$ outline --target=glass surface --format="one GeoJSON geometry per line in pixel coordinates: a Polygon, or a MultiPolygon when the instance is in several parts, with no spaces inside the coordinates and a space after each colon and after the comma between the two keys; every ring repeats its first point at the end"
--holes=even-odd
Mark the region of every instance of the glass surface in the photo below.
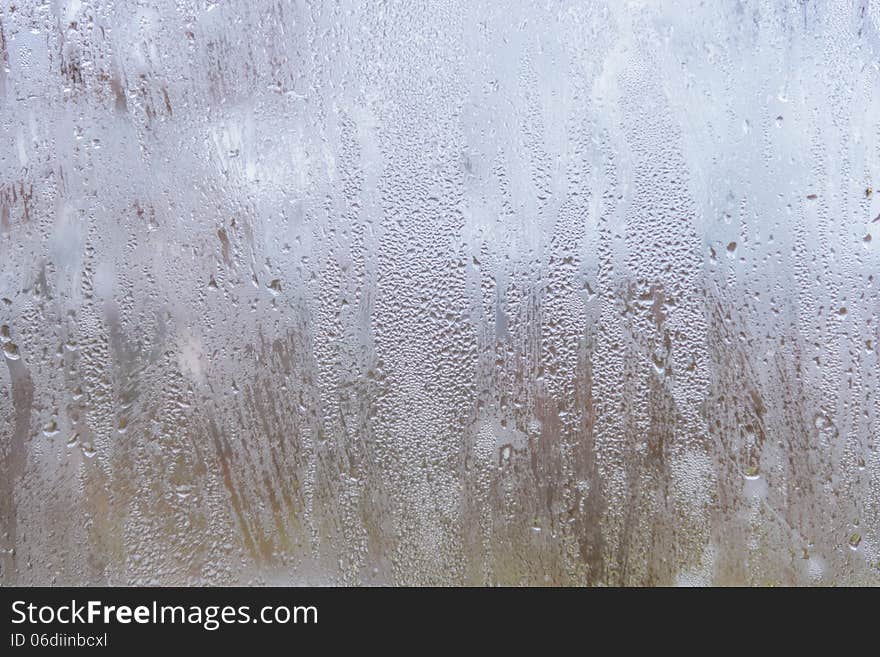
{"type": "Polygon", "coordinates": [[[4,584],[437,584],[470,585],[880,584],[880,63],[880,5],[875,2],[375,2],[2,0],[0,7],[0,580],[4,584]]]}

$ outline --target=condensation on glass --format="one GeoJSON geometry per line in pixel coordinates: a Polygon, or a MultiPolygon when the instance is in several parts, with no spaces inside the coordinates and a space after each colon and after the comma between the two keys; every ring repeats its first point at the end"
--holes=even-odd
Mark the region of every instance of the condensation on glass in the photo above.
{"type": "Polygon", "coordinates": [[[880,584],[880,64],[880,4],[864,2],[278,2],[3,0],[0,17],[0,579],[3,584],[456,584],[546,585],[745,584],[880,584]]]}

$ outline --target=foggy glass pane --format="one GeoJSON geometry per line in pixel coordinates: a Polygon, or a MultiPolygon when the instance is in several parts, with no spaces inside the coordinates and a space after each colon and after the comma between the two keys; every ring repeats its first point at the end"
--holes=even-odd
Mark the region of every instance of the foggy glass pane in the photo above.
{"type": "Polygon", "coordinates": [[[880,577],[880,5],[866,2],[412,2],[2,0],[0,15],[0,583],[15,584],[878,585],[880,577]]]}

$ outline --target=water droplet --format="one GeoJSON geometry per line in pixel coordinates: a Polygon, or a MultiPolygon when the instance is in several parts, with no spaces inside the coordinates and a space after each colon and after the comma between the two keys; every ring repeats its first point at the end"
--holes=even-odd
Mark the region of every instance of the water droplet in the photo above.
{"type": "Polygon", "coordinates": [[[4,354],[9,360],[19,360],[20,356],[19,351],[17,345],[10,341],[3,344],[3,348],[4,354]]]}

